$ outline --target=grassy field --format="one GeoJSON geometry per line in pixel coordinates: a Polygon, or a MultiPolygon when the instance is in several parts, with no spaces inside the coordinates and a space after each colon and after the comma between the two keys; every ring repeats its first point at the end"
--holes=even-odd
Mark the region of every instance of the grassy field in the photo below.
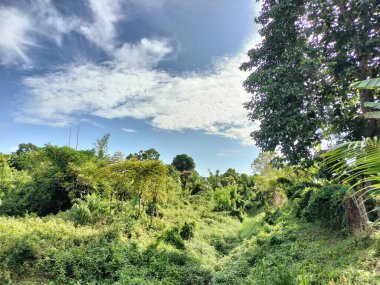
{"type": "Polygon", "coordinates": [[[290,206],[276,212],[260,211],[242,222],[226,213],[210,211],[210,203],[206,198],[194,197],[192,203],[181,199],[162,210],[162,217],[154,220],[151,224],[149,219],[140,219],[131,224],[119,219],[109,223],[99,223],[89,226],[78,226],[72,221],[68,212],[42,218],[30,216],[22,218],[0,217],[0,284],[195,284],[376,284],[380,284],[379,234],[375,233],[358,236],[341,237],[315,224],[307,223],[296,218],[290,206]],[[194,236],[188,240],[183,239],[177,234],[185,222],[195,222],[194,236]]]}

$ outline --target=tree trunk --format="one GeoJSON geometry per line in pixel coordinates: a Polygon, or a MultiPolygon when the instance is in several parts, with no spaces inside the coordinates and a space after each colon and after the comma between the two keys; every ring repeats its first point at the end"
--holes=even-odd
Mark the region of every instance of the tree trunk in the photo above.
{"type": "Polygon", "coordinates": [[[360,192],[356,193],[349,198],[347,202],[347,216],[351,233],[355,234],[359,233],[368,229],[369,221],[366,209],[364,203],[364,192],[362,191],[358,191],[360,192]]]}

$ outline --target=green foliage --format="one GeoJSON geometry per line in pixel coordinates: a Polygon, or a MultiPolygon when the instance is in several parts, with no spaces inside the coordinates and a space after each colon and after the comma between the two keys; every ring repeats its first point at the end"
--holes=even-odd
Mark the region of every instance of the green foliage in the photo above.
{"type": "Polygon", "coordinates": [[[21,143],[23,144],[19,144],[18,148],[15,153],[12,153],[12,154],[9,161],[11,166],[18,170],[23,170],[28,169],[30,162],[31,164],[31,159],[33,156],[39,149],[38,147],[31,143],[21,143]]]}
{"type": "Polygon", "coordinates": [[[367,138],[362,141],[356,141],[339,144],[334,147],[323,154],[325,164],[326,164],[330,171],[334,173],[342,182],[351,185],[351,188],[356,190],[357,193],[365,193],[360,195],[379,201],[380,199],[377,194],[380,190],[380,177],[379,173],[380,169],[380,163],[379,159],[380,153],[380,142],[379,138],[376,137],[372,138],[367,138]]]}
{"type": "Polygon", "coordinates": [[[268,209],[265,216],[264,221],[270,225],[272,225],[276,224],[277,221],[282,215],[283,214],[281,208],[277,208],[275,209],[268,209]]]}
{"type": "Polygon", "coordinates": [[[178,228],[176,227],[165,232],[160,239],[166,243],[172,245],[176,248],[182,250],[186,249],[185,248],[185,244],[180,234],[180,232],[178,228]]]}
{"type": "Polygon", "coordinates": [[[78,199],[69,211],[69,214],[73,221],[77,224],[83,225],[88,224],[94,224],[100,221],[105,219],[109,216],[110,210],[108,201],[103,200],[95,194],[85,196],[83,200],[78,199]]]}
{"type": "Polygon", "coordinates": [[[188,240],[194,237],[195,227],[195,222],[185,222],[185,223],[182,227],[180,231],[180,235],[183,240],[188,240]]]}
{"type": "MultiPolygon", "coordinates": [[[[3,199],[0,212],[10,215],[21,215],[30,212],[35,212],[41,215],[46,215],[52,213],[57,213],[61,210],[65,210],[71,207],[73,199],[83,194],[83,190],[87,190],[77,180],[77,173],[73,170],[86,162],[91,161],[94,157],[93,151],[77,151],[67,147],[59,147],[47,145],[41,148],[24,152],[20,152],[19,156],[28,156],[28,159],[22,158],[23,164],[22,171],[12,170],[13,176],[17,178],[19,185],[11,191],[12,187],[10,187],[3,199]]],[[[13,154],[13,160],[18,158],[13,154]]],[[[10,178],[9,173],[6,177],[10,178]]]]}
{"type": "Polygon", "coordinates": [[[94,145],[95,155],[96,153],[97,158],[101,159],[105,159],[103,158],[107,157],[108,147],[110,137],[110,133],[106,133],[102,138],[98,139],[94,145]]]}
{"type": "Polygon", "coordinates": [[[193,171],[195,168],[195,164],[194,160],[188,155],[186,154],[178,154],[180,155],[176,155],[173,159],[172,165],[179,171],[193,171]]]}
{"type": "Polygon", "coordinates": [[[31,178],[29,174],[25,171],[19,171],[9,165],[7,158],[5,155],[0,154],[0,199],[8,194],[16,191],[25,187],[31,182],[31,178]]]}
{"type": "Polygon", "coordinates": [[[144,160],[159,160],[160,155],[158,151],[153,148],[150,148],[150,149],[143,151],[145,150],[140,150],[139,153],[130,154],[125,158],[128,159],[136,159],[141,161],[144,160]]]}
{"type": "Polygon", "coordinates": [[[30,154],[22,171],[11,166],[9,159],[18,155],[0,156],[1,213],[20,217],[0,217],[0,284],[130,284],[180,285],[257,284],[327,284],[332,281],[343,284],[369,284],[375,277],[372,265],[378,253],[376,235],[343,238],[336,235],[336,230],[343,231],[346,188],[335,185],[319,186],[312,170],[297,170],[285,165],[278,169],[269,159],[263,159],[262,170],[253,176],[237,173],[232,168],[221,174],[217,172],[204,179],[195,171],[181,173],[172,166],[166,166],[160,160],[132,158],[125,160],[123,155],[100,159],[91,151],[80,151],[48,145],[42,148],[25,152],[30,154]],[[279,208],[276,201],[285,192],[293,203],[287,207],[286,198],[279,208]],[[314,224],[306,223],[305,219],[320,222],[314,224]],[[320,225],[333,229],[326,232],[320,225]],[[297,211],[304,220],[296,219],[297,211]],[[66,206],[58,204],[69,202],[66,206]]]}
{"type": "MultiPolygon", "coordinates": [[[[266,152],[280,148],[285,157],[294,164],[307,160],[312,157],[312,150],[322,139],[337,136],[356,140],[362,137],[375,136],[379,131],[378,124],[357,115],[359,107],[358,97],[350,85],[353,81],[366,79],[379,74],[378,60],[380,52],[380,46],[378,31],[380,26],[377,1],[303,1],[295,0],[273,1],[268,0],[262,2],[262,9],[255,22],[263,27],[259,32],[263,41],[248,52],[249,60],[241,65],[241,69],[252,71],[244,83],[245,89],[252,94],[252,99],[244,105],[250,112],[249,116],[252,121],[260,120],[260,129],[253,132],[252,135],[257,145],[266,152]]],[[[360,108],[365,112],[364,102],[375,100],[375,95],[363,89],[359,92],[360,108]]]]}
{"type": "Polygon", "coordinates": [[[236,207],[236,201],[238,198],[237,190],[236,187],[232,187],[228,186],[229,187],[224,187],[215,189],[213,196],[215,203],[214,211],[231,211],[235,209],[236,207]]]}
{"type": "Polygon", "coordinates": [[[305,193],[312,193],[308,201],[307,205],[302,211],[302,216],[306,218],[309,221],[314,221],[318,220],[322,222],[323,225],[335,231],[343,233],[347,233],[348,231],[347,210],[346,201],[348,197],[348,187],[340,185],[327,185],[316,191],[310,192],[305,193]]]}
{"type": "Polygon", "coordinates": [[[182,189],[187,191],[191,194],[193,195],[197,194],[202,191],[206,191],[211,189],[207,182],[204,178],[199,176],[199,174],[195,171],[191,171],[193,172],[182,172],[179,177],[182,187],[182,189]]]}
{"type": "Polygon", "coordinates": [[[221,181],[221,176],[219,170],[216,170],[215,173],[212,173],[209,169],[209,176],[207,177],[207,181],[211,188],[215,190],[217,188],[222,186],[221,181]]]}
{"type": "Polygon", "coordinates": [[[254,160],[251,166],[252,169],[254,174],[259,174],[269,176],[273,171],[274,173],[275,169],[273,163],[274,160],[277,156],[276,152],[270,151],[272,152],[261,152],[258,157],[254,160]]]}
{"type": "Polygon", "coordinates": [[[303,211],[309,204],[310,199],[314,194],[314,192],[319,191],[320,191],[319,188],[313,187],[307,187],[299,189],[297,192],[296,191],[293,197],[294,202],[297,204],[296,210],[296,214],[298,218],[302,217],[303,213],[303,211]]]}

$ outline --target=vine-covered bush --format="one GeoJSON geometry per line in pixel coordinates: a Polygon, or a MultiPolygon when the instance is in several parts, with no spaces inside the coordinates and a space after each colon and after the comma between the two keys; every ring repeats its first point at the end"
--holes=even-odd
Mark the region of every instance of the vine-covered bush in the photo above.
{"type": "Polygon", "coordinates": [[[237,190],[236,187],[232,186],[229,186],[225,187],[217,188],[214,193],[215,208],[213,209],[216,211],[231,211],[235,209],[236,207],[236,201],[238,198],[237,190]]]}
{"type": "Polygon", "coordinates": [[[71,209],[69,211],[70,217],[76,222],[74,223],[82,225],[89,224],[93,224],[109,216],[109,203],[103,200],[95,194],[88,195],[82,200],[78,199],[71,209]]]}
{"type": "Polygon", "coordinates": [[[305,187],[307,188],[300,189],[296,192],[294,193],[293,200],[297,206],[296,209],[296,215],[298,218],[302,217],[302,212],[308,205],[311,197],[315,192],[319,190],[319,188],[315,187],[305,187]]]}
{"type": "Polygon", "coordinates": [[[301,215],[308,221],[321,221],[323,225],[327,227],[332,229],[337,230],[341,233],[346,233],[348,230],[348,224],[346,212],[346,200],[348,196],[348,186],[332,184],[324,186],[320,189],[315,191],[306,191],[305,196],[311,194],[306,207],[302,209],[301,215]]]}
{"type": "Polygon", "coordinates": [[[167,231],[162,235],[161,239],[166,243],[172,245],[176,248],[181,250],[185,249],[185,244],[183,240],[180,235],[179,231],[180,230],[176,227],[172,229],[167,231]]]}

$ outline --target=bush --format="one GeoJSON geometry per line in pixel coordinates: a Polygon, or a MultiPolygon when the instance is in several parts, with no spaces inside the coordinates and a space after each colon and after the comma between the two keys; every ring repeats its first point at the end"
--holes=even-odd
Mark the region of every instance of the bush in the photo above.
{"type": "Polygon", "coordinates": [[[295,201],[297,201],[296,215],[299,219],[302,215],[302,211],[308,206],[310,198],[314,193],[314,192],[318,191],[318,188],[314,187],[307,187],[297,191],[294,196],[299,198],[294,198],[295,201]]]}
{"type": "Polygon", "coordinates": [[[87,224],[93,224],[99,221],[108,217],[109,215],[109,205],[108,201],[103,200],[95,194],[87,195],[83,200],[77,199],[74,205],[69,211],[69,215],[76,224],[84,225],[87,224]]]}
{"type": "Polygon", "coordinates": [[[236,204],[237,192],[236,187],[232,186],[227,186],[229,187],[216,188],[216,189],[213,196],[214,198],[215,204],[216,204],[214,208],[215,211],[231,211],[235,209],[236,208],[236,204]]]}
{"type": "Polygon", "coordinates": [[[194,237],[195,225],[194,221],[189,223],[185,222],[185,223],[182,227],[180,233],[181,238],[184,240],[188,240],[194,237]]]}
{"type": "Polygon", "coordinates": [[[306,220],[310,222],[315,221],[321,221],[323,225],[329,228],[340,231],[340,233],[347,233],[349,229],[347,217],[346,212],[346,203],[348,188],[347,186],[339,185],[327,185],[316,191],[313,191],[311,195],[307,205],[302,211],[302,215],[306,220]]]}
{"type": "Polygon", "coordinates": [[[271,209],[268,209],[265,216],[264,221],[270,225],[274,225],[279,218],[282,214],[282,212],[280,208],[276,208],[275,210],[271,209]]]}
{"type": "Polygon", "coordinates": [[[172,229],[165,232],[161,237],[162,241],[163,241],[168,244],[172,245],[176,248],[181,250],[185,249],[185,245],[179,233],[179,229],[175,227],[175,228],[172,229]]]}
{"type": "Polygon", "coordinates": [[[244,221],[244,217],[242,211],[237,209],[233,209],[235,210],[230,211],[230,215],[237,218],[240,222],[243,222],[244,221]]]}
{"type": "Polygon", "coordinates": [[[45,274],[56,280],[56,284],[82,284],[109,284],[117,280],[119,271],[123,266],[125,262],[125,246],[121,241],[116,231],[110,230],[102,233],[98,236],[92,237],[87,240],[78,241],[76,245],[70,247],[66,247],[65,250],[56,251],[52,251],[48,257],[41,261],[39,266],[41,271],[45,271],[45,274]]]}
{"type": "Polygon", "coordinates": [[[307,188],[319,188],[320,186],[320,185],[311,181],[305,180],[307,181],[300,181],[292,185],[289,185],[289,187],[286,187],[286,194],[288,198],[301,198],[303,190],[307,188]]]}

